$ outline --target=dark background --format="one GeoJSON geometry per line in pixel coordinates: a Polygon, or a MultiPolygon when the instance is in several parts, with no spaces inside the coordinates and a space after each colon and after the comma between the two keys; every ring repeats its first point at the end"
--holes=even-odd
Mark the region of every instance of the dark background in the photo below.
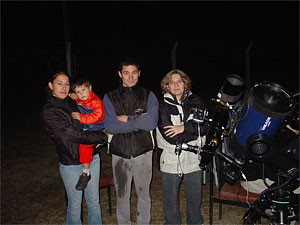
{"type": "MultiPolygon", "coordinates": [[[[73,54],[75,54],[77,75],[86,75],[91,79],[94,91],[100,96],[118,84],[117,70],[120,59],[127,56],[133,56],[140,60],[142,67],[141,85],[153,90],[156,94],[160,94],[160,80],[171,68],[171,52],[174,45],[178,40],[177,57],[177,67],[189,74],[192,79],[194,92],[206,99],[215,97],[227,74],[237,74],[246,79],[245,53],[251,42],[250,59],[250,85],[263,80],[278,83],[293,93],[299,92],[299,1],[210,1],[167,1],[163,2],[147,1],[113,1],[109,2],[99,1],[69,1],[65,3],[69,16],[73,54]]],[[[63,3],[59,1],[40,2],[36,1],[25,1],[15,2],[1,1],[1,81],[2,109],[11,106],[40,107],[44,102],[44,90],[47,84],[49,74],[58,69],[66,70],[65,41],[63,9],[63,3]]]]}
{"type": "MultiPolygon", "coordinates": [[[[39,110],[45,102],[45,89],[50,74],[59,69],[66,70],[65,42],[63,4],[68,9],[73,51],[75,55],[77,75],[85,74],[91,79],[94,91],[102,97],[105,92],[115,87],[118,83],[117,66],[123,56],[134,56],[140,60],[142,65],[141,83],[159,95],[160,91],[159,83],[163,76],[171,70],[171,52],[174,45],[178,40],[177,59],[177,66],[190,75],[193,82],[193,91],[207,100],[216,96],[227,74],[235,73],[246,79],[245,52],[249,45],[253,43],[250,53],[250,64],[251,84],[263,80],[279,83],[293,93],[299,91],[299,1],[248,1],[213,1],[209,2],[199,1],[168,1],[164,2],[144,1],[117,2],[87,1],[61,2],[57,1],[1,1],[1,175],[1,224],[64,224],[65,216],[64,191],[57,167],[58,156],[55,151],[55,147],[49,136],[45,131],[39,116],[39,110]]],[[[151,189],[154,198],[153,207],[157,224],[163,224],[161,185],[159,177],[159,170],[155,169],[151,189]]],[[[219,224],[239,223],[243,214],[239,210],[223,207],[223,219],[219,224]]],[[[111,176],[111,157],[103,150],[101,154],[101,171],[111,176]]],[[[115,216],[109,216],[106,209],[106,189],[101,196],[104,224],[115,224],[115,216]]],[[[209,194],[204,194],[202,213],[208,214],[209,207],[208,202],[209,194]]],[[[115,195],[112,193],[113,213],[115,208],[115,195]]],[[[204,186],[203,191],[208,191],[208,186],[204,186]]],[[[183,198],[180,206],[185,207],[183,198]]],[[[88,215],[85,207],[84,216],[88,215]]],[[[136,201],[135,194],[131,200],[136,201]]],[[[133,215],[137,210],[131,210],[133,215]]]]}

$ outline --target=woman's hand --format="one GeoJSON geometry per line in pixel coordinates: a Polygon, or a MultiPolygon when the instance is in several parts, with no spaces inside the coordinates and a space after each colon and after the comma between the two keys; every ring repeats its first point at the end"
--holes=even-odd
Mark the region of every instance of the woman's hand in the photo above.
{"type": "Polygon", "coordinates": [[[168,129],[165,132],[166,136],[170,136],[170,138],[172,138],[178,134],[183,133],[184,131],[184,125],[167,125],[169,126],[165,126],[164,129],[168,129]]]}
{"type": "Polygon", "coordinates": [[[299,135],[299,130],[294,129],[288,124],[285,126],[292,131],[297,135],[299,135]]]}
{"type": "Polygon", "coordinates": [[[103,129],[102,131],[108,138],[109,135],[105,129],[103,129]]]}
{"type": "Polygon", "coordinates": [[[96,149],[102,145],[103,144],[97,144],[95,148],[96,149]]]}

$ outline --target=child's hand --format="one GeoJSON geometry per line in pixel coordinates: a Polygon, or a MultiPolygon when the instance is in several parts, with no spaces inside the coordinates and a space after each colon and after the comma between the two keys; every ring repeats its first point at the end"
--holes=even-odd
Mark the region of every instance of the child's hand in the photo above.
{"type": "Polygon", "coordinates": [[[71,114],[74,120],[75,119],[76,119],[80,121],[80,113],[78,112],[72,112],[72,114],[71,114]]]}
{"type": "Polygon", "coordinates": [[[69,92],[69,98],[70,96],[73,100],[77,100],[78,97],[75,93],[71,92],[70,94],[69,92]]]}

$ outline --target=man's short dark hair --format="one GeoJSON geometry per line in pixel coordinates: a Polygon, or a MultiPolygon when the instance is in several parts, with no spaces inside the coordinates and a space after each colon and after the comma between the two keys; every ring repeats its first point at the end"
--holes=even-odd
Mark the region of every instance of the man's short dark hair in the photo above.
{"type": "Polygon", "coordinates": [[[75,88],[83,85],[87,87],[89,87],[91,85],[90,80],[85,76],[81,76],[83,77],[80,77],[74,80],[74,82],[72,82],[72,86],[71,87],[74,92],[75,92],[75,88]]]}
{"type": "Polygon", "coordinates": [[[127,59],[124,59],[120,62],[119,67],[119,71],[121,72],[123,68],[123,66],[127,66],[132,65],[136,66],[139,71],[142,69],[140,69],[140,65],[138,61],[139,60],[137,60],[134,58],[125,58],[127,59]]]}

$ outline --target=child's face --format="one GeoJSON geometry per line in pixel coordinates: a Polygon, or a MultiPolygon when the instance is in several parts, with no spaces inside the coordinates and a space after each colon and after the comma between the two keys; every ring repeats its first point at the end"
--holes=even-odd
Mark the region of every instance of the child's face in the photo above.
{"type": "Polygon", "coordinates": [[[91,85],[89,86],[81,85],[83,86],[79,86],[75,88],[75,92],[78,98],[83,101],[87,100],[88,97],[91,91],[91,85]]]}

